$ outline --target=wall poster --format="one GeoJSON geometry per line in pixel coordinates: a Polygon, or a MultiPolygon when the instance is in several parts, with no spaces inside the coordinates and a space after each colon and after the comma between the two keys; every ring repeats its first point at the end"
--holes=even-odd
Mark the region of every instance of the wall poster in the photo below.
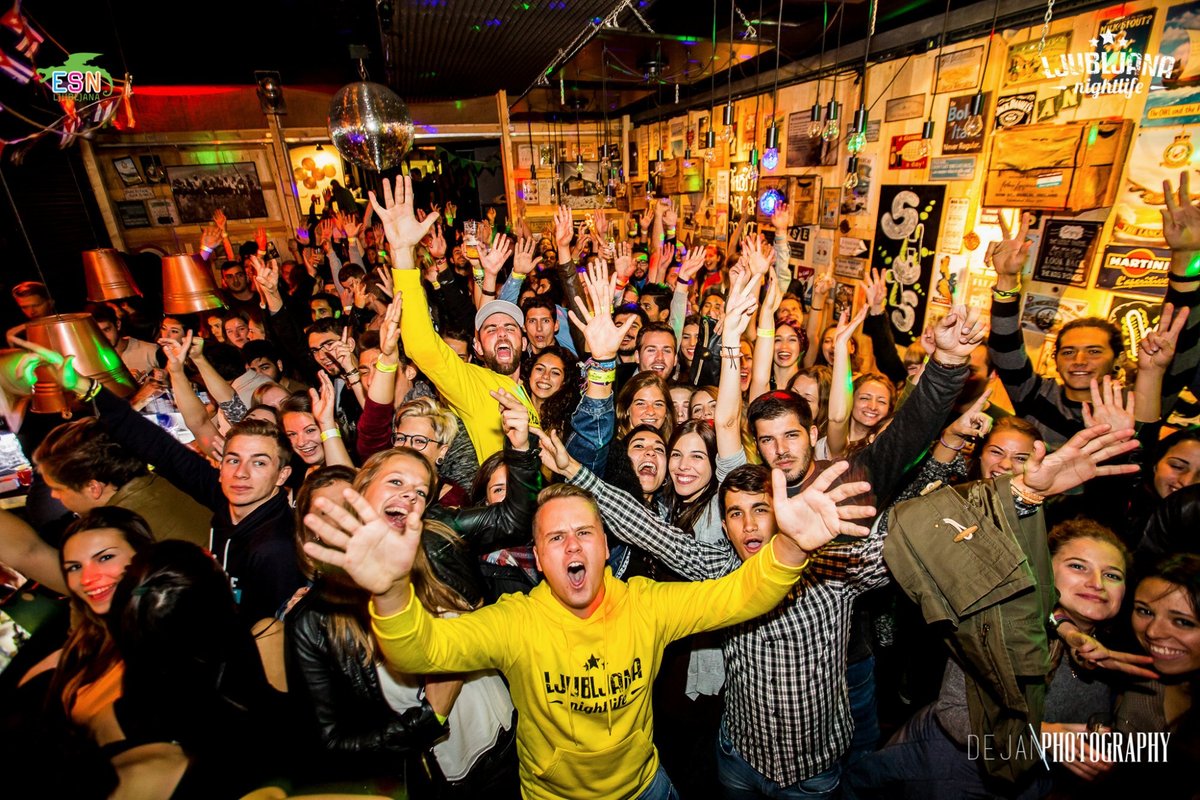
{"type": "Polygon", "coordinates": [[[1143,247],[1114,245],[1109,244],[1105,249],[1104,257],[1096,281],[1096,287],[1110,290],[1161,297],[1165,295],[1170,267],[1171,255],[1169,250],[1143,247]]]}
{"type": "Polygon", "coordinates": [[[1010,46],[1005,63],[1004,83],[1007,87],[1047,80],[1044,70],[1042,58],[1048,59],[1050,63],[1058,63],[1061,56],[1067,55],[1070,50],[1072,31],[1066,31],[1046,36],[1044,49],[1039,53],[1040,37],[1010,46]]]}
{"type": "Polygon", "coordinates": [[[1029,92],[1000,96],[997,102],[995,114],[995,124],[997,129],[1004,129],[1027,124],[1033,121],[1035,105],[1037,101],[1037,92],[1029,92]]]}
{"type": "Polygon", "coordinates": [[[1142,127],[1175,126],[1200,122],[1200,35],[1200,1],[1174,5],[1166,11],[1157,54],[1176,58],[1169,76],[1154,76],[1144,105],[1142,127]]]}
{"type": "Polygon", "coordinates": [[[1141,128],[1130,151],[1126,176],[1121,185],[1113,210],[1115,220],[1111,235],[1114,242],[1143,244],[1153,247],[1166,246],[1162,234],[1161,211],[1165,202],[1162,188],[1164,180],[1169,180],[1174,188],[1178,186],[1180,171],[1193,171],[1200,166],[1200,159],[1195,146],[1200,135],[1200,126],[1189,125],[1167,128],[1141,128]]]}
{"type": "Polygon", "coordinates": [[[976,95],[966,95],[950,98],[943,136],[942,155],[957,155],[982,152],[991,92],[982,92],[981,114],[971,114],[971,106],[976,95]]]}
{"type": "Polygon", "coordinates": [[[978,86],[984,51],[984,45],[978,45],[966,49],[938,56],[935,63],[936,75],[934,94],[971,90],[978,86]]]}
{"type": "Polygon", "coordinates": [[[1026,293],[1021,315],[1021,327],[1025,330],[1046,335],[1057,334],[1068,322],[1088,316],[1090,307],[1086,300],[1068,299],[1060,296],[1026,293]]]}
{"type": "Polygon", "coordinates": [[[1033,280],[1083,288],[1087,286],[1094,251],[1103,223],[1099,222],[1060,220],[1046,220],[1044,227],[1040,254],[1034,266],[1033,280]]]}
{"type": "Polygon", "coordinates": [[[929,298],[930,283],[946,188],[942,185],[886,185],[880,187],[879,208],[872,251],[871,268],[885,271],[885,280],[888,284],[887,311],[897,344],[907,346],[919,337],[929,298]]]}
{"type": "Polygon", "coordinates": [[[1138,348],[1144,335],[1158,325],[1161,314],[1161,304],[1159,300],[1129,296],[1113,295],[1107,318],[1120,329],[1127,356],[1136,363],[1138,348]]]}
{"type": "Polygon", "coordinates": [[[889,154],[889,169],[899,170],[918,169],[925,169],[928,165],[928,147],[924,145],[920,132],[892,136],[889,154]]]}

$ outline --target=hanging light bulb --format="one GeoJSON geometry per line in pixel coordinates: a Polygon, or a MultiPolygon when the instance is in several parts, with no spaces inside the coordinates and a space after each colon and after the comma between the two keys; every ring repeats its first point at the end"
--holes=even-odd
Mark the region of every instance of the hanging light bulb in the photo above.
{"type": "Polygon", "coordinates": [[[582,174],[584,170],[584,161],[583,156],[581,152],[577,152],[576,164],[575,165],[576,169],[579,174],[582,174]]]}
{"type": "Polygon", "coordinates": [[[762,166],[769,171],[775,170],[778,165],[779,159],[779,153],[777,148],[772,148],[764,151],[762,158],[762,166]]]}
{"type": "Polygon", "coordinates": [[[838,120],[839,114],[839,102],[831,100],[828,105],[826,111],[826,115],[827,121],[821,135],[825,141],[831,141],[840,138],[840,128],[838,120]]]}
{"type": "Polygon", "coordinates": [[[866,110],[861,106],[854,111],[853,121],[848,135],[846,139],[846,146],[849,153],[856,154],[860,152],[865,144],[866,110]]]}
{"type": "Polygon", "coordinates": [[[705,140],[704,149],[711,151],[716,147],[716,136],[715,131],[710,127],[705,134],[705,140]]]}
{"type": "Polygon", "coordinates": [[[917,146],[917,155],[918,159],[928,157],[931,151],[931,141],[934,133],[935,123],[931,120],[927,120],[923,125],[921,138],[917,146]]]}
{"type": "Polygon", "coordinates": [[[822,116],[822,109],[820,103],[814,103],[811,109],[810,123],[808,131],[810,138],[820,137],[823,131],[822,116]]]}
{"type": "Polygon", "coordinates": [[[661,163],[665,160],[665,156],[664,151],[660,146],[656,153],[656,161],[661,163]]]}
{"type": "Polygon", "coordinates": [[[749,156],[750,165],[756,168],[759,163],[759,151],[756,146],[752,146],[749,156]]]}
{"type": "Polygon", "coordinates": [[[774,170],[778,164],[778,129],[773,119],[766,131],[762,161],[763,166],[769,170],[774,170]]]}
{"type": "Polygon", "coordinates": [[[852,154],[847,161],[847,174],[844,180],[843,185],[845,189],[851,190],[857,187],[859,183],[858,168],[858,156],[852,154]]]}

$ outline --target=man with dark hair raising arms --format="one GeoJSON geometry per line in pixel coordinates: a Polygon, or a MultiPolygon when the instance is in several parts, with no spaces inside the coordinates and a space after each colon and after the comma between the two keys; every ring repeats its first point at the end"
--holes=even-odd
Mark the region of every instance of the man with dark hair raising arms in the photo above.
{"type": "Polygon", "coordinates": [[[650,691],[666,645],[679,638],[745,621],[774,607],[789,591],[817,551],[838,534],[862,536],[867,528],[845,521],[873,515],[875,509],[838,504],[869,489],[866,483],[848,483],[829,489],[846,468],[836,464],[817,478],[804,492],[787,499],[783,473],[774,473],[775,512],[782,535],[724,579],[692,583],[659,583],[640,578],[621,582],[604,566],[609,553],[599,512],[591,494],[571,485],[553,485],[542,492],[533,527],[536,564],[546,579],[528,595],[512,594],[471,614],[449,619],[435,618],[415,600],[410,575],[422,532],[420,516],[411,513],[401,529],[380,518],[360,495],[349,489],[343,493],[357,516],[322,498],[304,522],[321,540],[304,545],[308,555],[339,567],[373,595],[371,610],[374,631],[388,666],[414,674],[461,672],[492,668],[505,672],[518,713],[517,745],[523,796],[538,800],[563,797],[662,800],[675,794],[651,740],[653,721],[650,691]]]}

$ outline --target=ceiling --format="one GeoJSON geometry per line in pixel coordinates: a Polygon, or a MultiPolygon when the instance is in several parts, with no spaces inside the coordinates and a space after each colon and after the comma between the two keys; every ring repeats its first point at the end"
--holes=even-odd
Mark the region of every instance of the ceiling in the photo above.
{"type": "MultiPolygon", "coordinates": [[[[832,50],[840,33],[847,42],[861,37],[866,28],[867,2],[847,0],[841,27],[835,13],[839,5],[818,0],[784,0],[780,27],[780,0],[737,0],[730,46],[730,4],[687,0],[603,0],[215,0],[175,3],[168,18],[161,3],[139,0],[24,0],[23,9],[70,52],[100,52],[99,62],[116,75],[128,68],[139,85],[252,85],[255,70],[279,70],[285,94],[289,86],[336,87],[357,78],[357,63],[350,55],[350,45],[367,45],[369,77],[389,84],[411,101],[474,97],[507,90],[514,117],[599,117],[605,112],[635,112],[673,103],[676,83],[684,100],[730,78],[735,82],[774,68],[777,57],[783,64],[820,52],[828,13],[827,48],[832,50]],[[561,77],[569,104],[561,104],[558,82],[561,77]],[[536,86],[540,75],[548,78],[547,86],[536,86]],[[607,26],[617,8],[614,27],[607,26]]],[[[884,1],[878,15],[879,31],[941,15],[945,6],[932,0],[884,1]]],[[[47,42],[42,53],[52,62],[60,52],[47,42]]]]}

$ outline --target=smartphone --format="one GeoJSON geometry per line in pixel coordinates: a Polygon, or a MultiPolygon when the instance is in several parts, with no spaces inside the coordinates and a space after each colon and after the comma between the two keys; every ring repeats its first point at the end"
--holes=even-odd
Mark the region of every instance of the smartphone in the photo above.
{"type": "Polygon", "coordinates": [[[266,250],[266,258],[269,260],[279,260],[279,253],[273,241],[269,241],[266,250]]]}

